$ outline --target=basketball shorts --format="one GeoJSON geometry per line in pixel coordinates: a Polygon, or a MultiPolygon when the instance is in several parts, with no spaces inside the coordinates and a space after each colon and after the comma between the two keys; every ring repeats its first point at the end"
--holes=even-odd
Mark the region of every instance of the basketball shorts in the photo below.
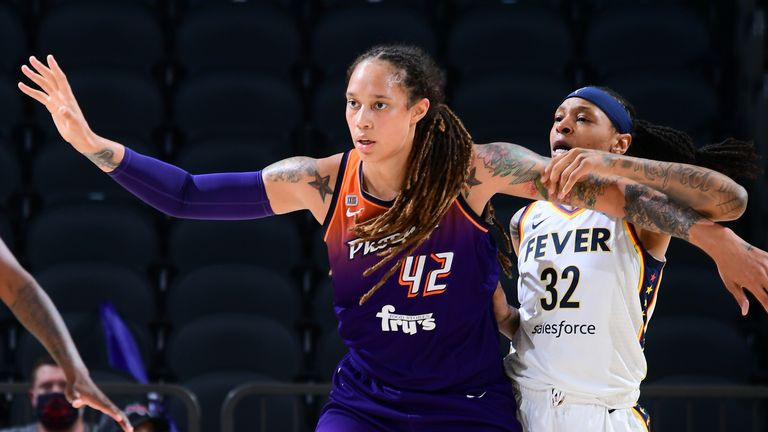
{"type": "Polygon", "coordinates": [[[522,429],[516,418],[516,404],[511,382],[504,377],[497,383],[459,394],[411,391],[392,388],[368,376],[355,367],[351,359],[347,356],[342,359],[334,374],[329,402],[323,409],[315,432],[403,432],[408,431],[431,432],[518,432],[522,429]]]}
{"type": "Polygon", "coordinates": [[[556,389],[544,390],[535,390],[524,387],[518,386],[516,395],[519,407],[518,416],[525,432],[649,432],[649,417],[643,408],[638,405],[631,408],[611,409],[603,405],[584,403],[569,403],[556,389]]]}

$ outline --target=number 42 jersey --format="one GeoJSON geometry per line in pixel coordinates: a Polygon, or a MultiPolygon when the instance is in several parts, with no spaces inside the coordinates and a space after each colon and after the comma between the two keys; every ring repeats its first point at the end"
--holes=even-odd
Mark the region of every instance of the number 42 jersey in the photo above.
{"type": "Polygon", "coordinates": [[[636,403],[640,383],[645,376],[647,367],[643,353],[644,337],[654,306],[664,264],[650,256],[641,245],[633,227],[623,219],[610,217],[599,212],[586,209],[573,209],[538,200],[515,215],[520,241],[518,260],[518,299],[520,303],[521,326],[512,342],[512,349],[505,361],[508,374],[521,385],[537,390],[557,389],[573,399],[592,400],[596,398],[611,408],[630,407],[636,403]]]}
{"type": "Polygon", "coordinates": [[[360,297],[369,291],[397,261],[396,257],[366,278],[362,274],[381,259],[378,253],[405,240],[414,230],[410,229],[373,241],[360,241],[350,228],[385,212],[391,203],[380,200],[365,192],[362,186],[364,166],[354,148],[344,156],[325,226],[325,242],[327,246],[334,290],[334,307],[339,323],[339,333],[349,350],[349,357],[359,369],[371,377],[396,388],[429,392],[439,390],[466,392],[491,384],[508,383],[499,349],[499,337],[491,301],[499,276],[495,244],[487,228],[460,197],[455,200],[430,236],[364,304],[359,304],[360,297]]]}

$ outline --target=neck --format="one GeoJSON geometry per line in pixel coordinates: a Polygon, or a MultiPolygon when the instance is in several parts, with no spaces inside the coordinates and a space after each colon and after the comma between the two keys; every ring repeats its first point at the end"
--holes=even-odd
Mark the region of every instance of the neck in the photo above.
{"type": "Polygon", "coordinates": [[[413,149],[413,144],[415,129],[413,126],[407,139],[411,141],[411,145],[405,147],[406,151],[401,151],[396,153],[390,157],[374,162],[367,162],[363,161],[363,189],[368,193],[384,201],[390,201],[396,198],[403,186],[410,153],[413,149]]]}
{"type": "Polygon", "coordinates": [[[392,160],[384,163],[367,163],[363,162],[363,187],[366,192],[384,201],[390,201],[396,198],[402,188],[405,176],[406,165],[407,161],[396,161],[392,160]]]}

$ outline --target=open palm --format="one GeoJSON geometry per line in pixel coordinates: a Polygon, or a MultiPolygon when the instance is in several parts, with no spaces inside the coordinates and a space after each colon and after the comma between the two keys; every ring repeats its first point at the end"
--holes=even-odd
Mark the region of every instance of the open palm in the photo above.
{"type": "Polygon", "coordinates": [[[31,67],[24,64],[21,69],[25,76],[37,85],[38,89],[29,86],[19,81],[18,86],[21,91],[45,106],[50,113],[57,128],[63,139],[70,143],[80,152],[88,152],[89,148],[89,139],[91,131],[75,98],[65,75],[52,55],[48,55],[46,65],[33,56],[29,59],[31,67]]]}

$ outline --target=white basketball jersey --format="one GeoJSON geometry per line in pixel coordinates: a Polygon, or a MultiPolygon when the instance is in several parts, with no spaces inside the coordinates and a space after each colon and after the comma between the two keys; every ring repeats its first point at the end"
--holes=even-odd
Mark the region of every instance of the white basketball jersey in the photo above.
{"type": "Polygon", "coordinates": [[[639,386],[646,373],[646,362],[643,354],[644,334],[653,311],[664,264],[650,256],[641,245],[632,226],[624,220],[586,209],[571,209],[544,201],[536,201],[523,210],[518,225],[520,234],[518,296],[520,307],[521,326],[512,342],[512,351],[505,361],[508,374],[520,384],[533,389],[557,388],[574,399],[597,399],[609,406],[633,407],[639,394],[639,386]]]}

